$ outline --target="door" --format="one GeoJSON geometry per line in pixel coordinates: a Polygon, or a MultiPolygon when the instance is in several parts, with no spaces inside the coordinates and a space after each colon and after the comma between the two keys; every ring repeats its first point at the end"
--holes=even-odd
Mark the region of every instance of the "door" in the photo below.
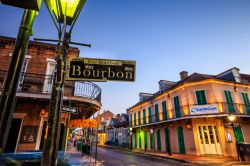
{"type": "Polygon", "coordinates": [[[147,131],[144,131],[144,149],[147,149],[147,131]]]}
{"type": "Polygon", "coordinates": [[[5,148],[5,152],[15,152],[17,144],[18,144],[18,138],[20,131],[22,120],[23,119],[17,118],[13,118],[12,121],[10,131],[8,137],[7,143],[5,148]]]}
{"type": "Polygon", "coordinates": [[[198,127],[198,131],[200,144],[201,154],[213,154],[222,155],[221,145],[220,142],[217,127],[214,125],[211,124],[207,125],[199,125],[198,127]]]}
{"type": "Polygon", "coordinates": [[[53,78],[56,65],[56,63],[52,62],[48,62],[47,67],[45,78],[44,86],[43,89],[43,93],[51,93],[53,82],[53,78]]]}
{"type": "Polygon", "coordinates": [[[178,127],[177,128],[178,142],[179,148],[179,152],[180,154],[184,154],[186,152],[185,149],[184,136],[183,132],[183,128],[180,126],[178,127]]]}
{"type": "Polygon", "coordinates": [[[164,129],[165,139],[165,149],[166,147],[165,151],[168,153],[170,153],[170,146],[169,133],[169,129],[167,128],[164,129]]]}
{"type": "Polygon", "coordinates": [[[156,133],[157,139],[157,150],[160,151],[161,151],[161,142],[160,129],[158,129],[156,133]]]}

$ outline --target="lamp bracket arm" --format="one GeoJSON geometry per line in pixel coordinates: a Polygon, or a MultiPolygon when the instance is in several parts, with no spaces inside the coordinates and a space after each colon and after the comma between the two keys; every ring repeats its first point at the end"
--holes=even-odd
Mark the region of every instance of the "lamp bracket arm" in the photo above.
{"type": "Polygon", "coordinates": [[[91,47],[91,44],[86,44],[82,43],[72,42],[70,40],[69,44],[78,45],[80,46],[91,47]]]}

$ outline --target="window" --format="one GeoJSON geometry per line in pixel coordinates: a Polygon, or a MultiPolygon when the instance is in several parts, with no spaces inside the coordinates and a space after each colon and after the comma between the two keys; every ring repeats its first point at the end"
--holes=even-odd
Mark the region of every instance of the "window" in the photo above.
{"type": "Polygon", "coordinates": [[[162,105],[163,119],[163,120],[167,120],[167,114],[166,101],[164,101],[163,100],[162,105]]]}
{"type": "Polygon", "coordinates": [[[176,118],[180,118],[181,117],[180,108],[179,97],[177,96],[175,97],[174,98],[174,104],[175,112],[175,116],[176,118]]]}
{"type": "Polygon", "coordinates": [[[245,106],[247,114],[250,114],[250,104],[248,96],[248,94],[244,92],[243,91],[242,96],[245,106]]]}
{"type": "Polygon", "coordinates": [[[158,122],[159,120],[159,115],[158,104],[155,104],[155,121],[158,122]]]}
{"type": "Polygon", "coordinates": [[[149,119],[149,123],[152,123],[152,112],[151,107],[148,107],[148,111],[149,119]]]}
{"type": "Polygon", "coordinates": [[[146,111],[147,110],[143,109],[143,124],[146,124],[146,111]]]}
{"type": "Polygon", "coordinates": [[[136,113],[134,113],[134,126],[136,126],[136,113]]]}
{"type": "Polygon", "coordinates": [[[226,99],[228,107],[229,114],[230,113],[236,112],[235,111],[234,104],[232,99],[231,92],[229,91],[224,91],[224,92],[226,99]]]}
{"type": "Polygon", "coordinates": [[[198,105],[202,105],[207,104],[205,92],[204,90],[202,90],[194,92],[196,93],[196,97],[197,103],[198,105]]]}
{"type": "Polygon", "coordinates": [[[141,125],[141,113],[142,112],[138,111],[138,125],[141,125]]]}

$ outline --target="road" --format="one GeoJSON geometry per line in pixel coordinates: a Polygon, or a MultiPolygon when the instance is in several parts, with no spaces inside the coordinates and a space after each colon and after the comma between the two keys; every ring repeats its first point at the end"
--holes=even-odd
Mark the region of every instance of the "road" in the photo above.
{"type": "Polygon", "coordinates": [[[98,149],[98,155],[97,159],[99,163],[101,162],[103,166],[195,166],[195,164],[184,163],[168,159],[165,159],[156,157],[152,157],[147,155],[129,152],[130,151],[125,151],[113,148],[99,146],[98,149]]]}

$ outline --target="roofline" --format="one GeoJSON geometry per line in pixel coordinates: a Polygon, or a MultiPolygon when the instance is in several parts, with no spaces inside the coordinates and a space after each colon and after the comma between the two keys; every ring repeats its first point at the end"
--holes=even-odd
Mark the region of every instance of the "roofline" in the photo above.
{"type": "Polygon", "coordinates": [[[241,85],[250,86],[250,84],[246,83],[240,83],[231,81],[223,80],[216,78],[208,78],[206,79],[205,79],[201,81],[194,81],[190,82],[182,83],[174,87],[169,89],[162,93],[156,96],[155,96],[150,100],[144,101],[140,103],[138,103],[134,105],[133,106],[128,108],[128,112],[136,107],[138,107],[155,99],[161,96],[162,96],[166,95],[172,91],[174,91],[176,89],[180,88],[182,86],[195,83],[201,83],[205,81],[218,81],[224,83],[231,83],[235,85],[241,85]]]}

